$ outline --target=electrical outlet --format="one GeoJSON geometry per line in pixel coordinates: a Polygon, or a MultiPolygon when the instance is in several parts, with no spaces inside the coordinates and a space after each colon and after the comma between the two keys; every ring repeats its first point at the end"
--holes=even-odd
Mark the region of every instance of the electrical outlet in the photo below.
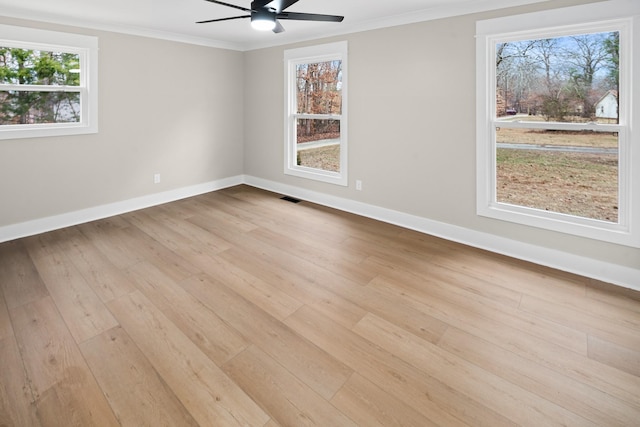
{"type": "Polygon", "coordinates": [[[356,190],[361,191],[362,191],[362,181],[360,180],[356,180],[355,185],[356,186],[356,190]]]}
{"type": "Polygon", "coordinates": [[[153,178],[154,184],[157,184],[161,182],[161,177],[160,173],[156,173],[153,178]]]}

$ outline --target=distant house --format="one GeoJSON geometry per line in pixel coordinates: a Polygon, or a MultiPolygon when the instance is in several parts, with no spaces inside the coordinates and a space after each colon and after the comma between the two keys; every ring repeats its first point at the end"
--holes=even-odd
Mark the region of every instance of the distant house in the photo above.
{"type": "Polygon", "coordinates": [[[596,103],[595,108],[595,114],[597,118],[618,119],[618,93],[614,90],[610,90],[596,103]]]}

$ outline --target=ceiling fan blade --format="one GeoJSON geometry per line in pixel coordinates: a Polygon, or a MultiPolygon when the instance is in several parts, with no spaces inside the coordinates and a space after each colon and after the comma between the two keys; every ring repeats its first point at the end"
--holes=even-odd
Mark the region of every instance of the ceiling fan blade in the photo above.
{"type": "Polygon", "coordinates": [[[343,22],[344,16],[329,15],[319,14],[303,13],[291,12],[284,12],[277,14],[277,19],[281,19],[311,21],[337,22],[343,22]]]}
{"type": "Polygon", "coordinates": [[[300,0],[271,0],[265,5],[268,7],[273,9],[277,12],[275,13],[280,13],[286,9],[299,1],[300,0]]]}
{"type": "Polygon", "coordinates": [[[241,10],[247,12],[251,12],[251,9],[249,9],[239,6],[231,4],[216,0],[204,0],[213,3],[230,7],[241,10]]]}
{"type": "Polygon", "coordinates": [[[248,15],[246,16],[239,16],[223,18],[215,19],[201,21],[195,22],[198,24],[206,23],[217,22],[232,20],[238,19],[249,18],[252,16],[248,15]]]}
{"type": "Polygon", "coordinates": [[[266,6],[273,0],[252,0],[251,5],[252,10],[256,10],[266,8],[266,6]]]}
{"type": "Polygon", "coordinates": [[[285,31],[284,27],[282,26],[278,20],[276,20],[276,26],[273,30],[273,32],[277,34],[277,33],[281,33],[285,31]]]}

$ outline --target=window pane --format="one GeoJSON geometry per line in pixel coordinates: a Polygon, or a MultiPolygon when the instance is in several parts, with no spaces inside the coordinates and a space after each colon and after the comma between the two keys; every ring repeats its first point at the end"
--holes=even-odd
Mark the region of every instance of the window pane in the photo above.
{"type": "Polygon", "coordinates": [[[297,159],[297,165],[334,172],[340,172],[340,120],[315,119],[297,119],[297,143],[296,147],[297,159]]]}
{"type": "Polygon", "coordinates": [[[604,32],[560,37],[519,41],[510,41],[496,44],[496,115],[500,117],[522,115],[542,120],[558,122],[581,122],[594,121],[602,123],[618,123],[620,115],[619,108],[619,32],[604,32]]]}
{"type": "Polygon", "coordinates": [[[5,92],[0,92],[0,125],[33,124],[56,123],[76,123],[80,122],[80,93],[76,92],[44,92],[22,91],[7,91],[5,92]]]}
{"type": "Polygon", "coordinates": [[[297,114],[329,114],[338,115],[342,114],[342,60],[324,62],[299,64],[296,66],[297,114]]]}
{"type": "Polygon", "coordinates": [[[618,222],[618,136],[612,133],[585,131],[571,131],[500,128],[497,132],[496,181],[498,202],[616,223],[618,222]]]}
{"type": "Polygon", "coordinates": [[[23,49],[0,46],[0,84],[10,84],[68,86],[80,86],[80,61],[79,54],[23,49]]]}

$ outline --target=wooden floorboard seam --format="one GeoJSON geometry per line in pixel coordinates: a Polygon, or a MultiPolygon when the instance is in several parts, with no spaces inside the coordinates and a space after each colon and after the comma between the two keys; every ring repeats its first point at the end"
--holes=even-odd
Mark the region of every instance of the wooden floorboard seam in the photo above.
{"type": "Polygon", "coordinates": [[[111,425],[242,426],[633,426],[640,420],[640,292],[517,260],[303,201],[295,204],[282,200],[280,195],[243,185],[56,231],[0,244],[0,426],[107,426],[111,425]]]}

